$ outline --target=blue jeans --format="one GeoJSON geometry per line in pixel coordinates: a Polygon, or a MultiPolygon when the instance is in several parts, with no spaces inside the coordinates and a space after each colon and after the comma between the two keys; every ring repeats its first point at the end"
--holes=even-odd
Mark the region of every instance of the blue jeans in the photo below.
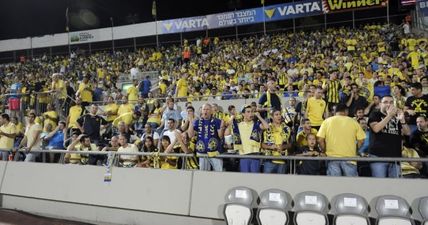
{"type": "Polygon", "coordinates": [[[240,159],[240,172],[247,172],[256,173],[260,172],[260,160],[258,159],[240,159]]]}
{"type": "MultiPolygon", "coordinates": [[[[371,173],[373,177],[399,177],[399,176],[401,172],[401,168],[399,164],[398,163],[390,162],[372,162],[371,164],[370,162],[371,173]]],[[[372,157],[376,157],[378,156],[372,155],[369,156],[372,157]]]]}
{"type": "Polygon", "coordinates": [[[219,172],[223,171],[223,161],[222,159],[214,158],[210,158],[200,157],[199,160],[199,166],[200,170],[208,171],[211,170],[211,166],[213,170],[219,172]]]}
{"type": "Polygon", "coordinates": [[[3,151],[1,152],[2,160],[3,161],[8,161],[8,157],[10,153],[11,152],[3,151]]]}
{"type": "Polygon", "coordinates": [[[265,161],[264,164],[264,173],[272,173],[285,174],[287,166],[286,163],[282,164],[274,163],[271,161],[265,161]]]}
{"type": "Polygon", "coordinates": [[[347,161],[328,161],[327,164],[327,175],[330,176],[358,176],[357,166],[355,163],[355,165],[347,161]]]}

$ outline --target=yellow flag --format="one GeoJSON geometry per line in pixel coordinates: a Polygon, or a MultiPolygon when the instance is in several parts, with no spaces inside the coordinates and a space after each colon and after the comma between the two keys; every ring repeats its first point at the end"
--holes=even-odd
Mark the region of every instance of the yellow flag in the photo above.
{"type": "Polygon", "coordinates": [[[264,5],[265,4],[265,0],[261,0],[261,4],[264,5]]]}

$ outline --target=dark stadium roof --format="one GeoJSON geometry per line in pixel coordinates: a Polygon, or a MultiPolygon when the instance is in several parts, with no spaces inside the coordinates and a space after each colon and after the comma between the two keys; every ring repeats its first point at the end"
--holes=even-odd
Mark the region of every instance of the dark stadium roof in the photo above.
{"type": "MultiPolygon", "coordinates": [[[[42,0],[33,1],[23,0],[1,0],[0,5],[0,39],[5,39],[18,38],[65,32],[66,22],[65,16],[67,7],[69,7],[70,29],[72,31],[111,26],[110,17],[113,17],[114,26],[143,22],[153,21],[152,10],[152,0],[42,0]]],[[[260,0],[157,0],[158,20],[194,16],[227,11],[234,10],[236,3],[239,8],[245,8],[260,7],[260,0]]],[[[284,0],[268,0],[265,4],[273,4],[284,2],[284,0]]]]}
{"type": "MultiPolygon", "coordinates": [[[[115,26],[142,22],[153,21],[152,12],[152,0],[41,0],[33,1],[25,0],[2,0],[0,3],[0,40],[6,39],[19,38],[65,32],[66,22],[65,16],[67,7],[69,8],[70,31],[91,29],[111,26],[110,16],[112,17],[115,26]]],[[[261,6],[261,0],[157,0],[157,14],[159,20],[185,17],[203,15],[234,10],[235,8],[240,9],[257,7],[261,6]]],[[[266,5],[290,2],[292,0],[265,0],[266,5]]],[[[391,8],[397,8],[398,4],[397,0],[392,0],[391,8]]]]}

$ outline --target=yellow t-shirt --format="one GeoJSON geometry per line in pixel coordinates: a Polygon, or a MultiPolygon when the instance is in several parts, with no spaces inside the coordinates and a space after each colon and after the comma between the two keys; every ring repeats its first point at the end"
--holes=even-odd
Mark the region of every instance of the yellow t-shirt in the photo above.
{"type": "Polygon", "coordinates": [[[254,122],[247,122],[243,121],[238,124],[238,128],[240,133],[242,145],[238,145],[236,146],[239,151],[239,154],[243,155],[247,154],[256,153],[260,152],[260,147],[261,147],[260,143],[250,139],[254,124],[254,122]]]}
{"type": "Polygon", "coordinates": [[[138,90],[133,84],[132,86],[128,88],[127,92],[128,96],[128,102],[132,104],[133,104],[137,103],[138,99],[138,90]]]}
{"type": "Polygon", "coordinates": [[[89,88],[91,86],[88,84],[86,84],[82,82],[83,83],[80,83],[78,91],[79,91],[82,102],[87,102],[91,103],[92,101],[93,95],[92,97],[92,92],[87,90],[85,90],[85,88],[89,88]]]}
{"type": "Polygon", "coordinates": [[[325,120],[322,124],[317,134],[318,137],[325,139],[326,147],[326,152],[327,156],[332,157],[353,157],[357,155],[356,146],[356,140],[364,140],[366,137],[365,133],[357,121],[347,116],[334,116],[325,120]]]}
{"type": "MultiPolygon", "coordinates": [[[[69,153],[67,153],[65,157],[65,158],[69,158],[69,163],[74,164],[82,163],[85,164],[87,163],[88,157],[85,155],[69,153]]],[[[91,143],[90,147],[82,147],[81,144],[79,144],[75,145],[74,150],[77,151],[97,151],[97,147],[96,145],[91,143]]]]}
{"type": "Polygon", "coordinates": [[[120,121],[121,123],[121,121],[125,122],[126,125],[130,125],[132,123],[133,119],[133,112],[126,112],[128,113],[124,113],[118,117],[113,121],[113,125],[117,127],[120,121]]]}
{"type": "Polygon", "coordinates": [[[419,67],[419,58],[420,56],[418,52],[414,51],[412,51],[412,52],[408,54],[407,58],[409,59],[410,57],[411,61],[411,64],[413,68],[414,69],[418,69],[419,67]]]}
{"type": "Polygon", "coordinates": [[[41,125],[35,123],[28,127],[25,133],[25,135],[27,138],[27,144],[26,146],[28,147],[36,140],[35,144],[33,145],[32,149],[37,149],[41,147],[41,141],[40,136],[42,129],[41,125]]]}
{"type": "Polygon", "coordinates": [[[74,105],[76,106],[72,106],[69,111],[69,119],[68,128],[77,128],[77,120],[82,114],[83,109],[82,108],[80,105],[74,105]]]}
{"type": "Polygon", "coordinates": [[[59,88],[60,92],[58,96],[59,98],[60,99],[65,99],[67,95],[66,86],[65,88],[64,81],[62,80],[57,80],[56,82],[52,81],[52,90],[58,90],[59,88]]]}
{"type": "Polygon", "coordinates": [[[128,104],[121,104],[118,109],[117,115],[120,116],[126,113],[133,112],[133,108],[131,104],[127,103],[128,104]]]}
{"type": "MultiPolygon", "coordinates": [[[[402,175],[417,174],[419,174],[420,173],[418,169],[413,166],[408,162],[401,162],[401,167],[402,175]]],[[[402,152],[402,157],[405,158],[420,158],[419,154],[414,150],[415,149],[403,147],[402,152]]]]}
{"type": "Polygon", "coordinates": [[[165,83],[160,83],[159,86],[161,96],[162,95],[166,94],[167,86],[165,83]]]}
{"type": "Polygon", "coordinates": [[[47,111],[49,112],[45,112],[43,115],[45,118],[44,123],[44,127],[46,130],[46,126],[49,124],[53,125],[52,126],[52,129],[55,129],[57,125],[58,115],[55,111],[47,111]],[[53,119],[49,119],[45,116],[48,116],[53,119]]]}
{"type": "Polygon", "coordinates": [[[324,121],[323,116],[326,106],[326,104],[324,100],[322,99],[317,99],[314,97],[310,97],[307,102],[307,106],[306,111],[308,115],[308,119],[310,120],[312,126],[320,126],[323,121],[324,121]]]}
{"type": "Polygon", "coordinates": [[[177,81],[177,97],[183,97],[187,96],[188,92],[188,84],[186,79],[185,79],[182,78],[177,81]]]}
{"type": "MultiPolygon", "coordinates": [[[[14,145],[14,138],[10,138],[3,135],[1,135],[0,138],[0,148],[3,149],[12,149],[14,145]]],[[[5,126],[5,125],[0,126],[0,131],[7,134],[16,134],[16,125],[10,122],[5,126]]]]}
{"type": "Polygon", "coordinates": [[[113,103],[109,104],[104,107],[104,111],[107,113],[108,112],[113,114],[108,116],[107,116],[106,120],[107,122],[111,122],[115,120],[117,117],[119,107],[116,103],[113,103]]]}

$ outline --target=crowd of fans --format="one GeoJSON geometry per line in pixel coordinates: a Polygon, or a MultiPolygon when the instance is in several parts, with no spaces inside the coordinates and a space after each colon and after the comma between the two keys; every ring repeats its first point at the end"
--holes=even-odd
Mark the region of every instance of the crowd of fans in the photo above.
{"type": "MultiPolygon", "coordinates": [[[[78,155],[77,151],[151,152],[150,156],[123,155],[119,156],[119,165],[125,167],[145,167],[169,169],[234,170],[245,172],[288,173],[292,162],[299,174],[324,174],[336,176],[423,177],[427,175],[428,164],[417,162],[388,162],[320,161],[304,160],[291,162],[283,159],[262,160],[251,158],[228,160],[215,157],[221,154],[321,157],[398,157],[419,158],[428,155],[428,124],[426,114],[428,107],[428,79],[427,75],[428,51],[426,37],[403,33],[399,27],[392,25],[367,25],[358,29],[330,28],[326,30],[291,33],[282,33],[259,37],[254,36],[235,40],[221,40],[217,38],[202,38],[193,43],[186,40],[181,47],[144,48],[136,52],[97,53],[88,55],[73,53],[69,56],[43,57],[0,66],[0,92],[2,100],[0,123],[0,149],[25,149],[24,153],[3,151],[2,160],[13,157],[17,160],[37,161],[40,155],[31,151],[35,149],[66,149],[77,153],[64,155],[66,163],[98,165],[107,163],[105,155],[78,155]],[[225,110],[207,99],[213,94],[217,101],[232,99],[255,98],[259,100],[248,105],[231,105],[225,110]],[[139,71],[159,70],[160,82],[152,85],[150,78],[136,79],[139,71]],[[128,89],[122,90],[116,85],[122,74],[129,74],[132,83],[128,89]],[[172,156],[160,157],[158,152],[173,153],[191,153],[196,155],[184,161],[172,156]],[[201,108],[193,108],[192,101],[208,101],[201,108]],[[184,109],[177,108],[177,101],[187,102],[184,109]],[[15,106],[16,98],[21,102],[21,108],[15,106]],[[18,114],[20,110],[25,112],[21,119],[18,114]],[[159,88],[157,92],[152,91],[155,85],[159,88]],[[197,154],[209,155],[204,158],[197,154]]],[[[49,162],[58,162],[58,155],[50,155],[49,162]]]]}

